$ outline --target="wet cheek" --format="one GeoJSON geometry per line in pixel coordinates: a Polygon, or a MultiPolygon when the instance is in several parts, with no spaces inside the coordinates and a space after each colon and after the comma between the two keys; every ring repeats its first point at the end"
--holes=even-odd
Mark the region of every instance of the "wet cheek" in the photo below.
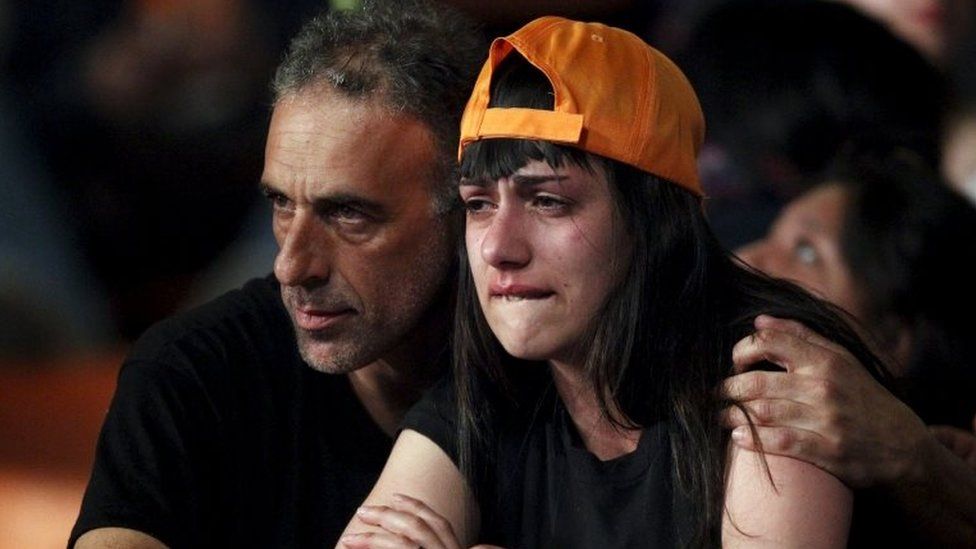
{"type": "Polygon", "coordinates": [[[469,227],[465,233],[465,249],[470,267],[473,269],[482,263],[482,254],[483,244],[486,233],[483,229],[473,229],[469,227]]]}
{"type": "Polygon", "coordinates": [[[479,248],[483,239],[483,232],[469,227],[465,231],[465,243],[469,257],[479,248]]]}

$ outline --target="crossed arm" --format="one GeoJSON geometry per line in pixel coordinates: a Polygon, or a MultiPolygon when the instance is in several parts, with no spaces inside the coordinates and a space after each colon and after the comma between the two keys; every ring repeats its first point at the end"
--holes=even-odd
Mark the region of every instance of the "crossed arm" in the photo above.
{"type": "Polygon", "coordinates": [[[412,430],[404,430],[398,437],[387,463],[372,491],[344,531],[337,547],[356,548],[422,547],[430,549],[454,549],[471,545],[478,535],[480,523],[478,506],[460,472],[445,452],[428,438],[412,430]]]}

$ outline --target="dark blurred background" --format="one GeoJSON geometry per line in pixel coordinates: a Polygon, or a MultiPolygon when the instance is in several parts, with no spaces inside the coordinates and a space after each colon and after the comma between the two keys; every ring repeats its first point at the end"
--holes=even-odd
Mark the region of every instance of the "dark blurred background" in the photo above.
{"type": "MultiPolygon", "coordinates": [[[[152,323],[270,271],[276,247],[270,231],[269,211],[257,188],[270,109],[269,79],[289,40],[306,18],[320,10],[355,8],[358,0],[39,0],[16,2],[0,0],[0,299],[0,547],[62,547],[79,504],[97,434],[125,348],[152,323]]],[[[890,122],[915,137],[930,161],[976,197],[976,134],[972,103],[971,0],[912,0],[870,1],[828,2],[844,14],[828,14],[815,22],[801,15],[803,2],[724,2],[717,0],[498,1],[448,0],[482,22],[487,36],[503,35],[540,14],[559,14],[626,27],[680,61],[701,95],[711,136],[702,159],[710,213],[723,240],[732,247],[760,234],[781,204],[802,190],[806,176],[818,170],[850,134],[885,130],[890,122]],[[819,106],[798,116],[798,107],[819,106]],[[783,101],[758,101],[764,94],[783,101]],[[715,16],[727,4],[738,7],[715,16]]]]}

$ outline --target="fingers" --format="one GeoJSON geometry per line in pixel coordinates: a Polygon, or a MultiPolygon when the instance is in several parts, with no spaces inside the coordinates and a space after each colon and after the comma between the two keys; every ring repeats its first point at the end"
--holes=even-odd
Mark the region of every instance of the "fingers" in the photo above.
{"type": "Polygon", "coordinates": [[[794,371],[797,365],[809,362],[807,355],[813,350],[812,346],[793,335],[783,331],[768,329],[760,329],[737,342],[732,349],[732,357],[734,369],[737,373],[745,372],[755,368],[758,364],[764,361],[783,368],[788,371],[794,371]]]}
{"type": "Polygon", "coordinates": [[[788,333],[800,339],[809,343],[837,353],[847,353],[846,349],[838,344],[824,337],[796,320],[779,318],[769,315],[760,315],[755,318],[754,325],[757,329],[769,329],[776,330],[788,333]]]}
{"type": "Polygon", "coordinates": [[[397,494],[390,506],[364,506],[357,510],[357,517],[364,523],[380,527],[385,531],[349,538],[343,537],[342,542],[350,547],[423,547],[429,549],[458,549],[459,545],[452,527],[449,522],[420,500],[397,494]],[[356,542],[360,545],[349,545],[356,542]]]}
{"type": "Polygon", "coordinates": [[[403,494],[393,494],[394,503],[392,507],[400,511],[414,514],[423,521],[434,531],[446,548],[453,549],[459,548],[457,537],[451,524],[447,519],[430,508],[427,504],[420,500],[403,494]]]}
{"type": "Polygon", "coordinates": [[[750,371],[763,361],[771,363],[792,373],[806,371],[818,370],[829,375],[832,369],[842,369],[846,374],[857,361],[845,349],[825,340],[821,337],[795,321],[786,321],[760,316],[757,320],[757,324],[764,327],[759,328],[752,334],[738,341],[732,349],[733,368],[736,373],[750,371]],[[789,332],[768,326],[773,321],[780,327],[788,328],[789,332]]]}
{"type": "Polygon", "coordinates": [[[805,404],[822,406],[828,402],[835,402],[841,399],[840,388],[833,380],[780,372],[751,371],[733,376],[724,380],[720,386],[720,396],[740,402],[756,400],[789,400],[805,404]]]}
{"type": "Polygon", "coordinates": [[[813,430],[817,427],[820,416],[819,411],[816,407],[795,401],[783,399],[760,399],[740,402],[740,406],[730,406],[722,411],[720,418],[722,425],[730,429],[750,424],[746,416],[756,425],[789,427],[813,430]]]}
{"type": "Polygon", "coordinates": [[[341,537],[339,541],[339,546],[351,549],[415,549],[423,547],[416,542],[404,536],[391,533],[387,531],[381,531],[379,532],[373,532],[346,534],[341,537]]]}
{"type": "Polygon", "coordinates": [[[741,426],[734,429],[731,434],[733,443],[742,448],[754,451],[761,449],[766,453],[795,458],[812,463],[826,469],[824,461],[826,443],[818,434],[800,429],[762,426],[754,426],[758,441],[754,437],[752,430],[745,426],[741,426]]]}

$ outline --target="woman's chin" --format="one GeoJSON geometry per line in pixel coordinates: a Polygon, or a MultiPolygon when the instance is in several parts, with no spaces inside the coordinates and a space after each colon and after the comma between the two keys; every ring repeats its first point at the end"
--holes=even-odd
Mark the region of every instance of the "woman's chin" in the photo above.
{"type": "Polygon", "coordinates": [[[551,349],[544,345],[540,345],[538,341],[512,338],[499,338],[502,346],[508,354],[518,359],[532,361],[544,361],[549,359],[552,355],[551,349]]]}

